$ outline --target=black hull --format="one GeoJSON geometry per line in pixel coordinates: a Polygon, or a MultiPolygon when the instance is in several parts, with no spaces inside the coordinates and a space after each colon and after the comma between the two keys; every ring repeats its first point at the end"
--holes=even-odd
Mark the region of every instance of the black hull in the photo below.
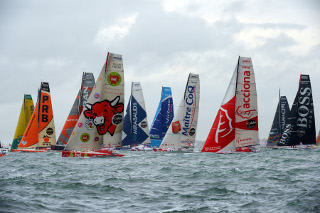
{"type": "Polygon", "coordinates": [[[65,146],[59,145],[51,145],[51,150],[60,150],[60,151],[65,149],[65,146]]]}

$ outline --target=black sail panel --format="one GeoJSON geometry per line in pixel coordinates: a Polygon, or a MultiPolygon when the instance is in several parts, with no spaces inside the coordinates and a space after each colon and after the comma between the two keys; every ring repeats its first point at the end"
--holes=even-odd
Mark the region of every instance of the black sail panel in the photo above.
{"type": "Polygon", "coordinates": [[[281,96],[280,99],[280,121],[281,135],[283,131],[284,130],[286,125],[288,121],[289,113],[290,115],[290,110],[288,102],[286,96],[281,96]]]}
{"type": "Polygon", "coordinates": [[[277,145],[278,142],[281,135],[280,115],[280,103],[278,103],[277,108],[272,125],[267,142],[266,146],[268,147],[277,145]]]}
{"type": "Polygon", "coordinates": [[[290,111],[286,96],[281,96],[278,103],[276,112],[274,118],[273,122],[269,135],[267,142],[267,147],[276,146],[278,143],[284,129],[285,129],[290,111]]]}
{"type": "Polygon", "coordinates": [[[309,75],[301,75],[300,80],[300,84],[298,93],[299,93],[298,107],[297,112],[297,119],[296,123],[297,127],[297,133],[299,140],[302,144],[315,144],[316,142],[316,136],[315,123],[314,110],[312,94],[311,84],[309,75]]]}
{"type": "Polygon", "coordinates": [[[300,78],[299,88],[289,115],[288,122],[278,143],[279,146],[293,146],[301,144],[315,144],[316,142],[315,120],[311,86],[309,75],[301,75],[300,78]]]}

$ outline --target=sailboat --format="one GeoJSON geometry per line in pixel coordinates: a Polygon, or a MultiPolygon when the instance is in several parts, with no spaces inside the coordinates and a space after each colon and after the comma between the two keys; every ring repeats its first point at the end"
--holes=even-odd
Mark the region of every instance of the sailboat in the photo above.
{"type": "Polygon", "coordinates": [[[123,114],[124,108],[124,76],[122,55],[108,53],[104,64],[90,96],[85,106],[69,139],[64,151],[62,151],[62,157],[84,157],[107,156],[124,156],[114,152],[111,148],[119,147],[121,146],[123,114]]]}
{"type": "MultiPolygon", "coordinates": [[[[149,130],[148,126],[147,117],[144,99],[140,82],[132,82],[131,89],[131,95],[129,99],[123,124],[123,129],[124,137],[122,141],[122,146],[130,146],[134,150],[148,150],[147,144],[150,144],[149,130]]],[[[153,150],[150,147],[149,150],[153,150]]]]}
{"type": "Polygon", "coordinates": [[[286,125],[288,116],[290,111],[288,103],[286,96],[281,96],[279,99],[279,101],[272,125],[267,142],[266,147],[271,148],[275,147],[278,143],[279,140],[286,125]]]}
{"type": "Polygon", "coordinates": [[[87,101],[90,95],[95,82],[94,79],[93,73],[86,73],[84,72],[82,76],[82,80],[80,89],[69,114],[67,119],[61,132],[57,142],[56,145],[52,145],[51,148],[53,150],[63,150],[69,139],[78,120],[87,101]]]}
{"type": "Polygon", "coordinates": [[[160,149],[153,149],[156,151],[182,151],[189,152],[193,151],[196,136],[196,132],[198,120],[198,115],[200,95],[200,84],[199,75],[190,73],[188,79],[185,90],[184,95],[178,107],[174,117],[166,134],[159,148],[160,149]]]}
{"type": "Polygon", "coordinates": [[[301,74],[300,76],[299,87],[293,104],[288,118],[288,122],[284,130],[278,143],[278,147],[281,146],[285,148],[293,149],[302,148],[309,148],[309,146],[314,146],[316,143],[316,137],[315,122],[313,101],[312,94],[311,84],[309,75],[305,75],[301,74]]]}
{"type": "Polygon", "coordinates": [[[159,147],[171,123],[174,116],[173,104],[173,100],[172,96],[171,89],[170,87],[162,87],[160,103],[159,104],[152,124],[150,130],[150,134],[151,146],[154,147],[159,147]]]}
{"type": "Polygon", "coordinates": [[[22,106],[21,108],[19,117],[18,122],[14,136],[14,138],[11,146],[11,150],[13,150],[17,149],[23,135],[26,129],[34,110],[34,106],[32,98],[30,94],[25,94],[23,100],[22,106]]]}
{"type": "Polygon", "coordinates": [[[55,132],[55,128],[54,123],[52,106],[49,85],[47,82],[41,82],[41,84],[38,96],[38,100],[34,111],[29,122],[25,132],[24,133],[20,143],[17,149],[11,151],[30,152],[46,152],[49,148],[56,143],[55,132]]]}
{"type": "Polygon", "coordinates": [[[251,58],[239,56],[238,61],[226,93],[208,136],[202,149],[202,152],[230,153],[239,152],[252,152],[251,146],[257,145],[259,144],[258,131],[258,119],[257,98],[255,78],[252,62],[251,58]]]}

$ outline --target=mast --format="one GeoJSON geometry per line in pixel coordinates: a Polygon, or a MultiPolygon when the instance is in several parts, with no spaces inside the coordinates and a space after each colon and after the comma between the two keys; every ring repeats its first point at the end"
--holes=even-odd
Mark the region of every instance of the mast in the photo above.
{"type": "Polygon", "coordinates": [[[238,79],[239,74],[238,76],[239,69],[239,66],[240,56],[239,54],[237,66],[236,79],[235,94],[235,104],[237,99],[236,97],[237,95],[238,79]]]}
{"type": "Polygon", "coordinates": [[[83,102],[83,98],[82,95],[83,97],[82,86],[83,88],[84,74],[86,73],[83,72],[81,83],[80,90],[79,94],[80,94],[78,105],[78,112],[81,113],[80,107],[83,102]]]}
{"type": "Polygon", "coordinates": [[[279,116],[279,127],[280,133],[279,138],[281,138],[282,133],[281,118],[281,100],[280,91],[280,87],[279,90],[279,114],[278,112],[279,116]]]}

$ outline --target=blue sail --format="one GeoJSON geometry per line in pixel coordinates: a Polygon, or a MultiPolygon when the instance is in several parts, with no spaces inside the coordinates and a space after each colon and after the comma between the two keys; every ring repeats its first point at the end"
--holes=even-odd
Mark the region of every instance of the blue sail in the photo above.
{"type": "Polygon", "coordinates": [[[132,82],[131,94],[128,105],[126,110],[126,114],[124,118],[123,129],[125,136],[122,141],[122,146],[133,146],[142,144],[146,144],[150,143],[148,127],[147,118],[147,114],[145,108],[144,100],[141,86],[139,82],[132,82]]]}
{"type": "Polygon", "coordinates": [[[132,95],[131,115],[132,117],[132,130],[131,128],[132,136],[132,145],[136,145],[140,144],[146,140],[149,136],[142,128],[146,128],[147,127],[145,123],[143,123],[143,119],[144,121],[147,115],[146,112],[132,95]]]}
{"type": "Polygon", "coordinates": [[[169,87],[162,87],[161,99],[156,112],[150,131],[151,146],[155,147],[159,147],[169,127],[174,116],[173,107],[173,101],[172,97],[171,88],[169,87]]]}
{"type": "Polygon", "coordinates": [[[131,105],[131,96],[130,96],[126,111],[126,114],[124,118],[123,125],[123,131],[125,134],[125,136],[122,141],[122,146],[130,145],[132,144],[132,140],[131,123],[131,105]]]}

